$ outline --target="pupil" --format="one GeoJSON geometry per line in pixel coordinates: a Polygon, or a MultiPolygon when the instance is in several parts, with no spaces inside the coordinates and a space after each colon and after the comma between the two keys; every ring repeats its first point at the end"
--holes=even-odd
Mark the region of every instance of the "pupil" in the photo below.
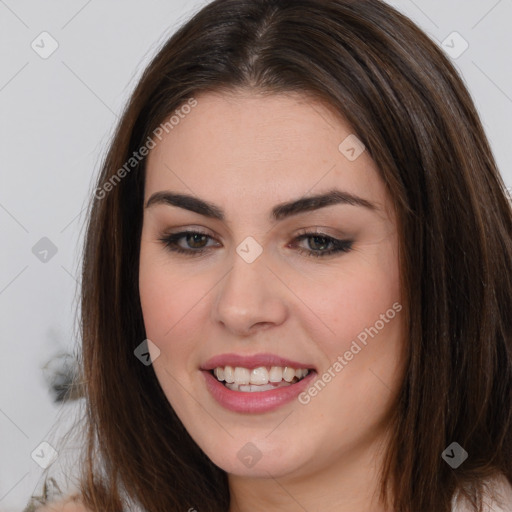
{"type": "Polygon", "coordinates": [[[205,238],[205,235],[199,234],[190,234],[188,238],[192,237],[193,241],[192,243],[195,244],[197,242],[196,237],[205,238]]]}
{"type": "Polygon", "coordinates": [[[315,237],[311,237],[311,239],[315,240],[315,244],[312,245],[316,245],[316,241],[320,240],[324,242],[325,243],[320,243],[320,246],[322,247],[316,247],[316,249],[325,249],[328,244],[329,243],[325,237],[317,236],[313,236],[315,237]]]}

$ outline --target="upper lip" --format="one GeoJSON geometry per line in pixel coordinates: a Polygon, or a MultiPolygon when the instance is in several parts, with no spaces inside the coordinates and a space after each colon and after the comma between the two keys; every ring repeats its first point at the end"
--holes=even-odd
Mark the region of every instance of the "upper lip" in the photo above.
{"type": "Polygon", "coordinates": [[[236,367],[241,367],[251,369],[262,367],[269,367],[273,366],[286,367],[290,367],[296,369],[314,369],[311,364],[294,361],[274,354],[264,353],[252,355],[244,355],[230,353],[226,354],[221,354],[214,356],[206,361],[201,367],[202,370],[212,370],[218,367],[223,367],[227,366],[236,367]]]}

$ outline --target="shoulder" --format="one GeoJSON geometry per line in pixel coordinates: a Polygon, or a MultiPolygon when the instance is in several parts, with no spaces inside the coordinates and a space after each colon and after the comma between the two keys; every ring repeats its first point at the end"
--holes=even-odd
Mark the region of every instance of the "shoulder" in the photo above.
{"type": "MultiPolygon", "coordinates": [[[[508,512],[512,510],[512,487],[508,480],[504,475],[500,474],[484,482],[483,509],[484,512],[508,512]]],[[[471,512],[474,510],[465,499],[454,497],[452,504],[452,512],[471,512]]]]}
{"type": "Polygon", "coordinates": [[[69,497],[62,500],[51,503],[46,504],[41,508],[37,508],[34,512],[93,512],[87,508],[79,501],[74,497],[69,497]]]}
{"type": "Polygon", "coordinates": [[[506,512],[512,510],[512,487],[507,478],[503,475],[500,475],[490,482],[490,491],[491,496],[488,501],[489,511],[506,512]]]}

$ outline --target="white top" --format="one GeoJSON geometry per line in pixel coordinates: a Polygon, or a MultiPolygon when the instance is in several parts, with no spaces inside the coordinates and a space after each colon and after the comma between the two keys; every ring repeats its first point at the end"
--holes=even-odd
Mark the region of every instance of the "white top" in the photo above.
{"type": "MultiPolygon", "coordinates": [[[[504,476],[500,476],[493,479],[487,483],[490,493],[494,494],[496,498],[494,501],[489,494],[484,494],[483,499],[483,512],[512,512],[512,487],[504,476]]],[[[457,492],[452,501],[452,512],[474,512],[467,500],[461,498],[457,500],[457,492]]],[[[147,512],[133,503],[132,503],[127,512],[147,512]]]]}
{"type": "MultiPolygon", "coordinates": [[[[504,476],[499,476],[488,482],[489,492],[496,495],[494,500],[488,493],[483,496],[483,512],[512,512],[512,487],[504,476]]],[[[452,512],[474,512],[467,500],[462,498],[457,499],[458,493],[456,495],[452,501],[452,512]]]]}

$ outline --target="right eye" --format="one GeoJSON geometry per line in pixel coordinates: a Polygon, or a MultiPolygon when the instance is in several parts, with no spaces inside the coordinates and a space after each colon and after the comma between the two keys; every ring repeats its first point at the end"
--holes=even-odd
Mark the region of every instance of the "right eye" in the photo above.
{"type": "Polygon", "coordinates": [[[165,236],[159,239],[169,251],[192,256],[199,255],[210,249],[203,244],[209,239],[214,239],[209,235],[199,231],[189,230],[165,236]],[[179,244],[180,239],[185,239],[185,243],[190,247],[184,247],[179,244]]]}

